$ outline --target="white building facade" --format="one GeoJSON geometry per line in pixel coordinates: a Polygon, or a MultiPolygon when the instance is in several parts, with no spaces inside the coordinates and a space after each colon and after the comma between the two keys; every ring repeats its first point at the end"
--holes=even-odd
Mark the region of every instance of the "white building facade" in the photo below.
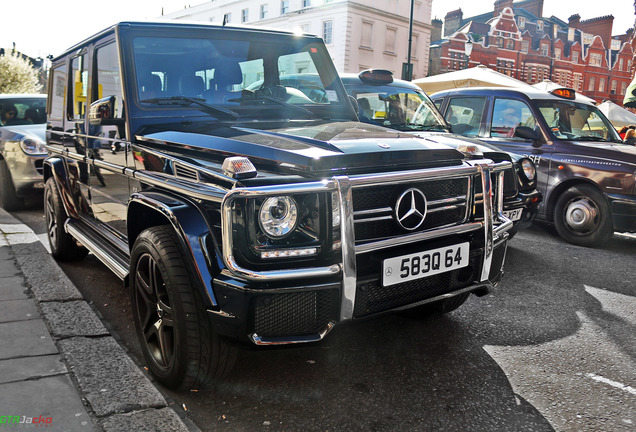
{"type": "MultiPolygon", "coordinates": [[[[225,20],[226,24],[258,26],[314,34],[323,38],[339,73],[356,73],[367,68],[390,69],[396,78],[401,77],[403,63],[407,62],[411,0],[361,0],[355,1],[329,0],[213,0],[202,4],[164,15],[162,18],[203,21],[221,23],[225,20]]],[[[428,60],[431,26],[431,16],[432,0],[415,0],[413,4],[413,22],[411,60],[413,67],[413,79],[426,76],[428,72],[428,60]]]]}

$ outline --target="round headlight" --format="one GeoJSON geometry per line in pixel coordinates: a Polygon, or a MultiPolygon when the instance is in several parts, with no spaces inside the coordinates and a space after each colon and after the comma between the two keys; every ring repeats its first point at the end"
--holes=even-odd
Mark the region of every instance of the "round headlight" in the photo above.
{"type": "Polygon", "coordinates": [[[282,238],[292,232],[296,225],[298,212],[296,202],[290,197],[284,196],[267,198],[262,204],[259,211],[259,219],[260,225],[265,234],[272,238],[282,238]]]}
{"type": "Polygon", "coordinates": [[[523,159],[520,161],[525,177],[530,181],[534,180],[536,173],[536,169],[534,163],[529,159],[523,159]]]}
{"type": "Polygon", "coordinates": [[[38,154],[46,154],[47,152],[45,145],[42,141],[29,137],[23,137],[20,141],[20,145],[23,151],[27,154],[33,155],[38,154]]]}

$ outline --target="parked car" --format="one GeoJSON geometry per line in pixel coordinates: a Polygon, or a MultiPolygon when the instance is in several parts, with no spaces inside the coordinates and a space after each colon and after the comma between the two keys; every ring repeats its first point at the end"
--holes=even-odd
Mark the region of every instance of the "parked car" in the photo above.
{"type": "Polygon", "coordinates": [[[24,203],[24,196],[43,191],[42,162],[46,156],[45,139],[45,131],[46,115],[45,111],[46,95],[36,94],[0,94],[0,206],[6,210],[12,210],[19,209],[24,203]]]}
{"type": "Polygon", "coordinates": [[[570,243],[585,246],[600,246],[616,232],[636,232],[636,147],[624,143],[606,117],[591,103],[575,100],[576,92],[572,89],[558,88],[548,93],[540,90],[492,88],[463,88],[434,93],[431,97],[457,133],[482,140],[504,150],[522,154],[533,159],[538,169],[538,186],[544,197],[536,218],[554,223],[559,234],[570,243]]]}
{"type": "Polygon", "coordinates": [[[514,221],[514,227],[509,232],[511,237],[521,228],[529,226],[536,215],[541,198],[541,194],[537,189],[535,164],[528,158],[514,153],[507,153],[495,147],[478,140],[468,139],[451,133],[451,129],[430,99],[418,86],[408,81],[395,79],[390,71],[371,69],[355,74],[341,74],[341,78],[348,93],[357,100],[359,117],[361,121],[411,133],[420,137],[447,145],[462,151],[468,159],[487,158],[498,161],[509,160],[515,165],[504,174],[504,215],[514,221]]]}
{"type": "Polygon", "coordinates": [[[49,84],[47,145],[50,155],[44,164],[45,212],[52,255],[60,260],[80,258],[90,250],[123,280],[131,294],[132,310],[141,348],[150,371],[167,387],[194,388],[219,378],[232,367],[236,342],[264,346],[321,341],[337,324],[393,311],[434,305],[442,313],[460,306],[470,294],[483,295],[501,278],[511,220],[503,217],[498,185],[510,163],[481,159],[466,161],[457,150],[384,128],[361,124],[321,38],[279,31],[179,22],[123,22],[101,32],[52,59],[49,84]],[[281,78],[299,70],[318,75],[327,100],[315,102],[298,89],[280,84],[281,78]],[[247,87],[261,79],[264,84],[254,91],[247,87]],[[474,183],[484,192],[477,204],[474,183]]]}

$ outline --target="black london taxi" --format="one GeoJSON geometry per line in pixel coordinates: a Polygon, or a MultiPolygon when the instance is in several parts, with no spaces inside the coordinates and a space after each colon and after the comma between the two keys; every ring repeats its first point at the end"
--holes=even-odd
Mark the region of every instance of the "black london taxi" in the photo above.
{"type": "Polygon", "coordinates": [[[504,150],[523,154],[533,159],[537,167],[539,189],[545,196],[536,219],[554,223],[559,234],[570,243],[590,247],[601,246],[616,232],[636,232],[636,147],[623,143],[612,124],[593,104],[577,99],[575,90],[565,88],[557,88],[549,93],[525,88],[464,88],[437,92],[431,96],[455,131],[469,137],[475,137],[504,150]]]}
{"type": "Polygon", "coordinates": [[[440,144],[360,122],[321,38],[280,31],[168,21],[164,22],[122,22],[102,31],[52,60],[48,105],[47,144],[49,155],[44,164],[46,218],[52,255],[59,260],[82,258],[89,250],[123,280],[130,293],[134,320],[145,361],[157,380],[170,388],[197,388],[220,378],[231,369],[238,345],[263,346],[321,341],[338,324],[401,309],[449,311],[461,305],[471,293],[483,295],[501,279],[511,221],[502,214],[503,171],[511,164],[484,159],[465,161],[460,152],[440,144]],[[289,74],[318,74],[324,98],[314,100],[282,79],[289,74]],[[257,90],[247,88],[262,80],[257,90]]]}
{"type": "Polygon", "coordinates": [[[536,169],[531,159],[509,152],[505,152],[481,141],[452,134],[449,126],[430,99],[418,86],[411,82],[394,78],[390,70],[368,69],[356,74],[345,73],[340,75],[346,90],[358,102],[358,114],[361,121],[386,127],[409,133],[459,149],[469,159],[484,158],[499,161],[507,160],[513,162],[513,168],[504,172],[504,215],[513,221],[514,225],[509,232],[511,237],[521,228],[528,227],[536,216],[542,194],[537,190],[536,169]]]}

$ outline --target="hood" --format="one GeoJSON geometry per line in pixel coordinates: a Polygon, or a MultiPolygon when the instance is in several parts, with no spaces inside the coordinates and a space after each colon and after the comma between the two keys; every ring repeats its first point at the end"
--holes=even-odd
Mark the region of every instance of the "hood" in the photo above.
{"type": "Polygon", "coordinates": [[[456,149],[461,145],[465,145],[467,144],[475,146],[481,151],[486,158],[492,158],[497,161],[504,160],[509,160],[508,155],[514,160],[517,160],[523,156],[501,150],[495,146],[480,140],[451,133],[445,132],[416,132],[413,134],[431,142],[448,146],[456,149]]]}
{"type": "Polygon", "coordinates": [[[604,142],[582,141],[574,141],[572,142],[576,147],[585,148],[576,151],[576,154],[600,158],[625,163],[636,164],[636,146],[628,144],[624,144],[604,142]]]}
{"type": "Polygon", "coordinates": [[[24,136],[35,139],[40,140],[42,143],[46,142],[46,124],[30,124],[28,125],[11,125],[0,127],[3,136],[8,133],[12,134],[16,136],[24,136]]]}
{"type": "Polygon", "coordinates": [[[462,154],[442,144],[381,127],[357,122],[343,122],[297,123],[288,122],[283,125],[278,124],[266,129],[255,129],[248,124],[230,125],[200,125],[180,130],[142,131],[136,137],[136,142],[141,145],[147,144],[153,148],[176,157],[185,156],[199,164],[213,167],[229,156],[247,156],[257,168],[275,172],[314,175],[372,172],[456,165],[461,164],[462,154]]]}

